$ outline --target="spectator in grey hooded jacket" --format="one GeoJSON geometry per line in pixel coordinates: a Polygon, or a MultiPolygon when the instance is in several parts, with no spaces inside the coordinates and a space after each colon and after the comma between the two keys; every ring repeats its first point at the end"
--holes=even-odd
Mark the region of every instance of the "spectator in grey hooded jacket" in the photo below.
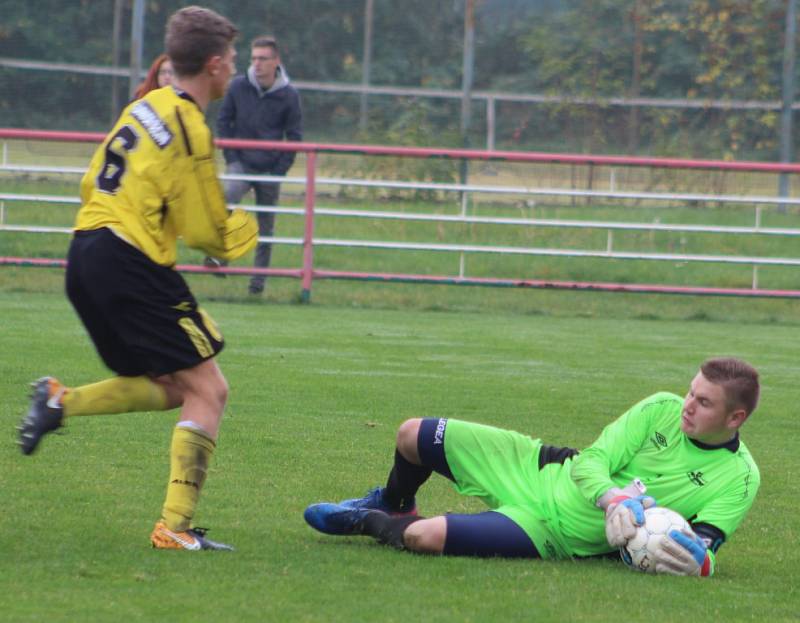
{"type": "MultiPolygon", "coordinates": [[[[231,82],[218,116],[217,130],[219,138],[302,141],[302,115],[299,93],[290,82],[289,77],[281,63],[278,45],[274,37],[260,36],[251,42],[251,63],[245,75],[237,77],[231,82]]],[[[296,151],[273,151],[224,149],[227,174],[285,175],[294,162],[296,151]]],[[[256,203],[261,206],[275,206],[279,201],[280,183],[230,180],[225,182],[225,199],[230,204],[238,204],[251,187],[254,188],[256,203]]],[[[260,236],[273,236],[275,215],[272,211],[257,214],[260,236]]],[[[271,244],[260,242],[256,249],[254,266],[267,268],[270,264],[271,244]]],[[[252,276],[248,289],[251,294],[260,294],[264,288],[265,276],[252,276]]]]}

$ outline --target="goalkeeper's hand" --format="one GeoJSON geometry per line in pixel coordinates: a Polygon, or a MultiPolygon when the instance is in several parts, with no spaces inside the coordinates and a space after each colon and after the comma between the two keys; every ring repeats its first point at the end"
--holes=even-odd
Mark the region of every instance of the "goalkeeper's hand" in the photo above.
{"type": "Polygon", "coordinates": [[[706,546],[706,542],[690,531],[683,532],[676,530],[671,530],[668,536],[662,536],[660,545],[654,552],[656,573],[663,573],[675,575],[694,576],[711,576],[714,570],[714,555],[706,546]]]}
{"type": "Polygon", "coordinates": [[[613,547],[623,547],[636,533],[637,527],[644,523],[644,509],[656,506],[656,501],[652,496],[640,495],[633,497],[625,495],[618,495],[611,500],[606,509],[605,531],[608,543],[613,547]]]}

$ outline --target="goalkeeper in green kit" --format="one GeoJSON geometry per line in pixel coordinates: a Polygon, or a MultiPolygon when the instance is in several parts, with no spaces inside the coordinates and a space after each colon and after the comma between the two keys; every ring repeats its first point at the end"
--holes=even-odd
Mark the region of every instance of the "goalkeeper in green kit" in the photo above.
{"type": "Polygon", "coordinates": [[[759,373],[746,362],[731,357],[704,361],[684,398],[664,391],[644,399],[606,427],[594,443],[584,450],[553,446],[519,433],[453,419],[409,419],[399,427],[394,462],[385,487],[372,489],[365,497],[308,506],[304,520],[322,533],[340,535],[367,535],[399,549],[432,554],[563,559],[606,555],[626,544],[644,520],[644,509],[657,504],[677,511],[689,521],[693,531],[671,533],[663,538],[655,557],[655,572],[706,577],[714,572],[716,551],[738,528],[754,500],[760,483],[759,471],[738,431],[759,403],[759,373]],[[480,497],[491,510],[475,514],[452,514],[427,518],[418,516],[414,494],[434,471],[450,479],[458,493],[480,497]]]}

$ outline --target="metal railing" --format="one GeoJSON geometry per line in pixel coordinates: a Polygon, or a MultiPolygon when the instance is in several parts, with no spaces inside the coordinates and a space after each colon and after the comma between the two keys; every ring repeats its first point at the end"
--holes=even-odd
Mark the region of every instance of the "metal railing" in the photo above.
{"type": "MultiPolygon", "coordinates": [[[[486,150],[494,150],[496,145],[497,103],[549,104],[654,109],[741,111],[782,111],[783,103],[777,100],[749,100],[648,97],[584,97],[568,95],[472,90],[469,96],[470,100],[480,102],[485,108],[486,150]]],[[[302,80],[291,80],[298,89],[310,92],[331,93],[391,97],[418,97],[454,101],[463,100],[464,94],[460,89],[449,89],[302,80]]],[[[0,57],[0,67],[38,71],[131,78],[131,68],[34,60],[6,57],[0,57]]],[[[794,102],[790,108],[794,111],[800,110],[800,102],[794,102]]],[[[146,71],[140,70],[140,79],[145,77],[146,71]]]]}
{"type": "MultiPolygon", "coordinates": [[[[304,207],[240,206],[248,210],[300,216],[304,219],[303,237],[261,237],[261,242],[304,247],[301,269],[257,269],[230,267],[221,271],[232,274],[262,274],[301,278],[303,300],[310,300],[313,279],[347,279],[573,289],[800,298],[800,292],[792,290],[765,290],[758,287],[759,266],[800,266],[800,257],[773,257],[754,255],[718,255],[627,251],[614,248],[614,232],[631,231],[782,237],[800,237],[800,228],[761,226],[762,205],[800,206],[800,199],[772,196],[701,193],[591,190],[479,184],[449,184],[318,176],[316,154],[327,153],[414,157],[442,157],[536,163],[547,163],[733,171],[752,171],[775,174],[800,172],[800,165],[788,164],[711,161],[462,150],[224,140],[219,146],[235,148],[293,150],[305,153],[305,176],[281,178],[269,176],[226,176],[232,178],[282,182],[304,188],[304,207]],[[422,189],[445,192],[501,195],[605,198],[656,202],[675,201],[712,202],[753,205],[755,213],[752,226],[736,226],[532,218],[419,213],[317,206],[317,188],[321,186],[351,186],[367,188],[422,189]],[[464,254],[484,254],[709,263],[753,266],[751,288],[731,288],[529,280],[466,276],[464,269],[464,254]],[[607,232],[605,249],[577,249],[384,240],[362,240],[314,237],[315,220],[321,217],[574,229],[603,230],[607,232]],[[325,247],[424,251],[460,254],[459,275],[430,275],[322,270],[314,266],[314,248],[325,247]]],[[[6,223],[3,217],[4,202],[79,203],[78,197],[4,192],[0,189],[0,232],[69,233],[70,228],[6,223]]],[[[0,129],[0,138],[88,142],[99,142],[104,136],[99,134],[0,129]]],[[[0,166],[0,173],[84,174],[85,168],[13,164],[5,156],[0,166]]],[[[34,258],[0,257],[0,264],[43,265],[34,258]]],[[[201,267],[180,266],[183,271],[204,272],[201,267]]]]}

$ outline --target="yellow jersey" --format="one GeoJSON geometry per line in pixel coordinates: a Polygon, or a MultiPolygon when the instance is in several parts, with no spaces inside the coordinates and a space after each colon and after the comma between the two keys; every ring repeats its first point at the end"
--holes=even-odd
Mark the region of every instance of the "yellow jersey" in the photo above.
{"type": "Polygon", "coordinates": [[[155,90],[126,107],[117,123],[94,155],[89,168],[81,182],[81,208],[77,215],[75,231],[92,230],[108,227],[159,265],[172,266],[176,263],[177,238],[181,237],[188,246],[199,249],[216,258],[233,260],[250,251],[257,243],[258,227],[254,217],[240,209],[229,212],[217,174],[212,137],[201,109],[187,94],[178,92],[172,86],[155,90]]]}

